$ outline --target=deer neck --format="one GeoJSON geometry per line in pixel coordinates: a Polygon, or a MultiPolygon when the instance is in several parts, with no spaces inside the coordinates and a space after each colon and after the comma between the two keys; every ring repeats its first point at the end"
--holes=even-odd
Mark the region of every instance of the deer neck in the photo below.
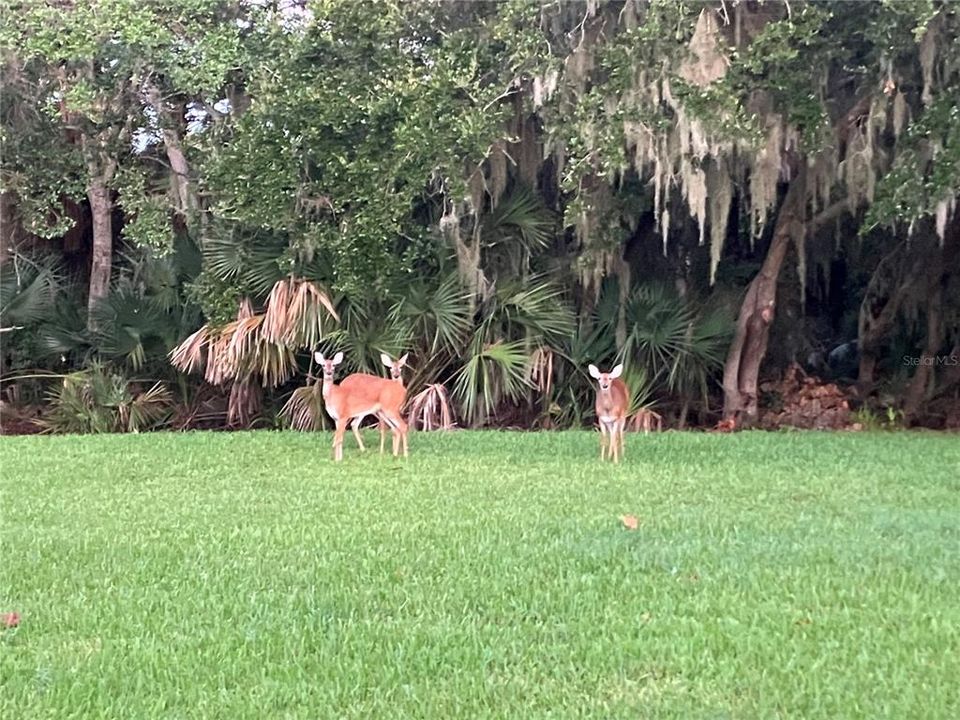
{"type": "Polygon", "coordinates": [[[328,378],[324,376],[322,387],[322,396],[325,402],[329,400],[330,397],[333,393],[335,386],[332,378],[328,378]]]}
{"type": "Polygon", "coordinates": [[[613,383],[608,388],[604,389],[602,388],[598,388],[597,403],[598,406],[602,406],[608,408],[613,408],[616,403],[613,396],[613,383]]]}

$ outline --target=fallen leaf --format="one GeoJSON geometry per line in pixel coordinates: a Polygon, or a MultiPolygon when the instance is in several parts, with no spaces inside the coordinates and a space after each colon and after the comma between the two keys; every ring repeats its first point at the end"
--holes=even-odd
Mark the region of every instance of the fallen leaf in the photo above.
{"type": "Polygon", "coordinates": [[[633,515],[621,515],[620,519],[624,527],[629,530],[637,530],[639,525],[639,521],[637,517],[633,515]]]}
{"type": "Polygon", "coordinates": [[[736,418],[729,418],[719,421],[717,424],[710,432],[724,433],[736,431],[736,418]]]}
{"type": "Polygon", "coordinates": [[[10,612],[0,616],[0,620],[5,628],[10,628],[17,627],[20,622],[20,615],[16,612],[10,612]]]}

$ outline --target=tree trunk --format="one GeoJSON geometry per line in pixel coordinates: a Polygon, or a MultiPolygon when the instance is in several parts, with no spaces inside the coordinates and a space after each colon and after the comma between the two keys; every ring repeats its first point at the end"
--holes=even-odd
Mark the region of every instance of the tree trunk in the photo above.
{"type": "Polygon", "coordinates": [[[12,191],[0,192],[0,269],[8,261],[16,244],[16,238],[18,227],[18,220],[16,210],[16,199],[12,191]]]}
{"type": "Polygon", "coordinates": [[[113,204],[105,173],[90,176],[87,193],[91,208],[93,231],[93,244],[88,297],[88,319],[87,326],[89,330],[97,330],[94,308],[108,296],[110,284],[112,267],[112,214],[113,204]]]}
{"type": "Polygon", "coordinates": [[[916,415],[921,405],[929,396],[931,385],[935,380],[938,356],[946,339],[945,334],[943,306],[944,294],[952,268],[960,256],[960,215],[955,213],[945,235],[943,246],[933,254],[933,262],[924,264],[927,268],[926,307],[927,333],[925,345],[918,365],[905,393],[903,407],[904,416],[907,421],[916,415]]]}
{"type": "Polygon", "coordinates": [[[801,167],[790,185],[779,214],[768,251],[759,273],[749,285],[738,316],[734,338],[726,360],[723,378],[724,400],[724,418],[747,424],[754,422],[758,414],[758,379],[760,367],[767,348],[770,327],[774,319],[778,279],[791,240],[804,230],[806,203],[806,160],[801,158],[801,167]]]}
{"type": "Polygon", "coordinates": [[[903,407],[904,417],[908,420],[915,415],[921,404],[926,397],[930,382],[934,375],[934,362],[943,342],[942,309],[943,291],[942,274],[938,269],[929,279],[926,308],[927,320],[927,340],[918,366],[905,394],[903,407]]]}
{"type": "Polygon", "coordinates": [[[913,247],[913,259],[908,263],[906,243],[899,245],[879,262],[869,282],[860,307],[858,321],[858,342],[859,364],[857,387],[860,397],[866,397],[873,388],[877,363],[888,335],[895,326],[902,305],[913,291],[913,286],[923,271],[925,254],[919,248],[913,247]]]}
{"type": "Polygon", "coordinates": [[[182,148],[179,136],[173,130],[165,129],[162,133],[167,156],[171,169],[171,177],[173,188],[173,192],[180,214],[186,218],[190,212],[196,208],[196,201],[189,180],[189,166],[182,148]]]}
{"type": "Polygon", "coordinates": [[[171,193],[174,206],[186,225],[192,211],[198,207],[197,199],[190,182],[190,168],[184,152],[181,137],[181,122],[183,115],[183,106],[175,106],[175,112],[168,109],[168,105],[164,103],[158,88],[152,86],[147,89],[147,98],[157,114],[161,129],[165,152],[170,166],[171,184],[171,193]]]}

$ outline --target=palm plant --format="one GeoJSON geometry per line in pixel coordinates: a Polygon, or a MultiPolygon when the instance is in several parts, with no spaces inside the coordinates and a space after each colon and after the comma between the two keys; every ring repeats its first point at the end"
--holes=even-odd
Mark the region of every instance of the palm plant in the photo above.
{"type": "Polygon", "coordinates": [[[19,254],[15,254],[0,270],[0,328],[4,333],[22,329],[36,325],[49,318],[56,304],[56,300],[63,288],[64,281],[59,268],[59,263],[54,257],[44,257],[32,258],[19,254]]]}
{"type": "Polygon", "coordinates": [[[415,429],[428,430],[451,430],[454,425],[454,418],[448,393],[445,387],[439,383],[429,384],[421,391],[411,398],[409,403],[410,413],[410,425],[415,429]]]}
{"type": "Polygon", "coordinates": [[[313,382],[294,390],[281,410],[281,416],[287,420],[292,428],[302,431],[320,430],[326,427],[324,407],[322,393],[322,382],[313,382]]]}
{"type": "Polygon", "coordinates": [[[295,351],[303,347],[313,347],[324,335],[324,316],[339,322],[339,316],[327,293],[315,283],[295,277],[287,277],[277,282],[269,294],[264,312],[255,312],[249,299],[242,302],[236,320],[221,327],[203,326],[188,337],[170,353],[170,362],[182,372],[190,373],[206,366],[205,379],[212,384],[232,383],[228,422],[243,422],[256,413],[257,384],[273,388],[285,383],[297,370],[295,351]]]}
{"type": "Polygon", "coordinates": [[[160,382],[154,383],[148,390],[138,391],[128,379],[95,361],[87,369],[65,376],[59,386],[50,391],[48,398],[50,412],[39,423],[50,433],[140,432],[158,427],[167,420],[171,413],[172,397],[160,382]]]}
{"type": "MultiPolygon", "coordinates": [[[[624,309],[626,335],[618,355],[631,365],[647,369],[651,382],[662,385],[664,394],[676,394],[682,401],[681,424],[685,419],[690,403],[698,397],[705,407],[708,402],[709,383],[722,366],[725,352],[732,330],[731,318],[724,307],[705,309],[692,300],[682,298],[662,283],[640,285],[632,292],[624,309]]],[[[619,319],[607,310],[597,319],[611,336],[619,319]]]]}
{"type": "Polygon", "coordinates": [[[529,354],[523,341],[504,342],[498,341],[493,343],[471,348],[464,364],[455,375],[454,395],[459,400],[464,418],[474,426],[482,425],[496,410],[503,401],[518,401],[528,388],[527,369],[529,354]]]}
{"type": "Polygon", "coordinates": [[[527,187],[519,186],[501,200],[493,210],[484,219],[480,229],[480,240],[483,250],[484,267],[496,277],[522,278],[530,274],[532,257],[549,246],[556,224],[555,219],[537,195],[527,187]]]}

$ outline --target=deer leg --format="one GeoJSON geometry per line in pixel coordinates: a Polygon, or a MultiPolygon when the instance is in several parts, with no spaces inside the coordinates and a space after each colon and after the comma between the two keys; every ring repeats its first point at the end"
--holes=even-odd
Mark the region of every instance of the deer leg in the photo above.
{"type": "Polygon", "coordinates": [[[406,422],[401,417],[399,427],[400,439],[402,440],[403,454],[404,458],[408,457],[408,445],[407,440],[408,426],[406,422]]]}
{"type": "Polygon", "coordinates": [[[361,452],[365,452],[365,447],[361,435],[359,431],[359,426],[365,416],[358,416],[352,421],[351,426],[352,431],[356,439],[358,445],[361,452]]]}
{"type": "Polygon", "coordinates": [[[607,426],[607,436],[608,440],[607,453],[607,459],[612,462],[616,461],[616,439],[615,425],[611,424],[607,426]]]}
{"type": "Polygon", "coordinates": [[[619,458],[623,459],[624,455],[624,451],[625,445],[624,446],[625,430],[625,418],[621,418],[617,423],[618,431],[618,444],[619,458]]]}
{"type": "Polygon", "coordinates": [[[602,462],[606,456],[607,434],[606,425],[600,420],[600,458],[602,462]]]}
{"type": "Polygon", "coordinates": [[[398,457],[402,438],[406,428],[406,424],[399,415],[395,415],[384,411],[383,416],[390,425],[393,435],[392,444],[393,456],[398,457]]]}
{"type": "Polygon", "coordinates": [[[610,430],[609,430],[611,439],[612,449],[611,457],[614,463],[618,463],[620,456],[620,441],[619,422],[615,420],[610,425],[610,430]]]}
{"type": "Polygon", "coordinates": [[[338,462],[342,461],[343,454],[342,449],[343,438],[347,427],[348,419],[338,419],[336,423],[336,428],[334,436],[334,460],[338,462]]]}
{"type": "Polygon", "coordinates": [[[384,454],[385,437],[387,424],[385,422],[382,418],[378,416],[379,423],[378,424],[380,435],[380,454],[384,454]]]}

